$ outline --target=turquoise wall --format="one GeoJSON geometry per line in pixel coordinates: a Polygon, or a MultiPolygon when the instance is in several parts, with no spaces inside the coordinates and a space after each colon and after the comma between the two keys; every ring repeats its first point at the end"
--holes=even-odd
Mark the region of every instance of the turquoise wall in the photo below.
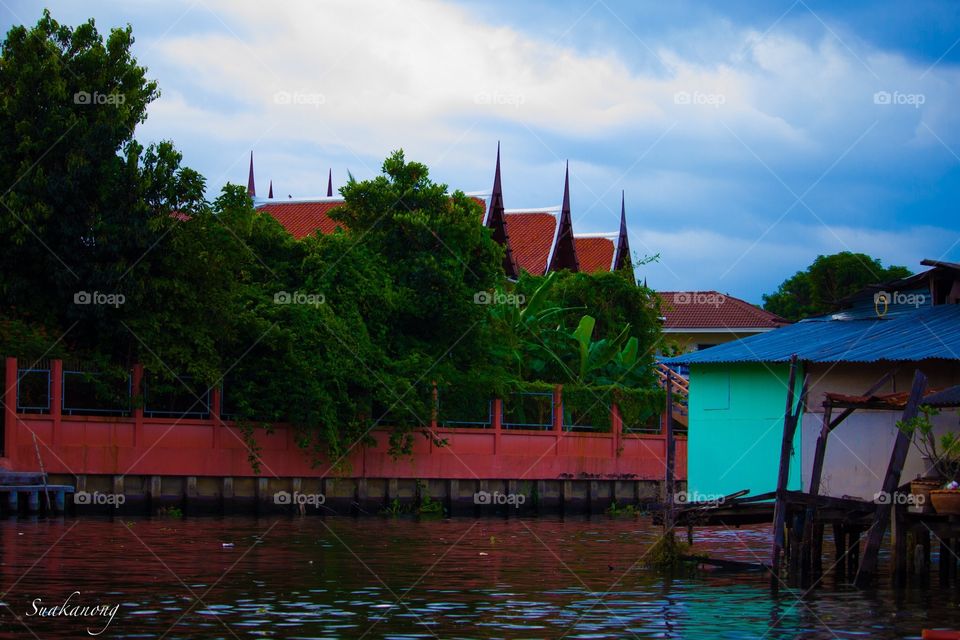
{"type": "MultiPolygon", "coordinates": [[[[735,364],[703,364],[690,366],[688,458],[688,492],[708,496],[725,495],[748,488],[752,495],[776,490],[789,369],[787,364],[739,363],[735,364]]],[[[800,453],[800,431],[798,427],[791,461],[788,488],[800,490],[801,486],[800,453]]],[[[798,392],[802,382],[802,375],[796,375],[798,392]]]]}

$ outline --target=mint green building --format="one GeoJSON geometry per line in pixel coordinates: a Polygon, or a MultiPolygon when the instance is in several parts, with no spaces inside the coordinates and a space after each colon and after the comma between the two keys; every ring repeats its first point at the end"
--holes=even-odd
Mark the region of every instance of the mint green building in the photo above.
{"type": "MultiPolygon", "coordinates": [[[[754,495],[776,489],[789,374],[789,365],[782,363],[732,363],[721,366],[714,364],[690,364],[688,450],[688,492],[692,500],[706,499],[747,489],[754,495]]],[[[799,458],[801,433],[798,429],[791,461],[788,489],[800,490],[802,486],[799,458]]],[[[802,384],[802,375],[798,375],[797,388],[802,384]]]]}
{"type": "MultiPolygon", "coordinates": [[[[909,390],[914,371],[923,370],[932,389],[952,387],[960,382],[960,305],[932,295],[935,304],[919,308],[899,309],[878,317],[871,307],[806,320],[772,331],[664,360],[668,366],[685,365],[689,370],[687,464],[688,492],[691,500],[708,500],[747,489],[752,496],[776,490],[791,357],[795,354],[798,362],[794,398],[799,399],[805,374],[810,373],[810,385],[792,448],[787,489],[804,491],[808,488],[815,442],[822,426],[825,392],[860,395],[887,373],[892,374],[878,394],[909,390]]],[[[830,435],[820,489],[824,495],[848,495],[868,499],[878,490],[898,431],[894,412],[861,410],[830,435]]],[[[923,461],[911,451],[903,473],[908,479],[924,471],[923,461]]],[[[934,423],[937,428],[956,428],[956,413],[944,414],[934,423]]],[[[960,291],[960,265],[956,265],[956,280],[960,291]]]]}

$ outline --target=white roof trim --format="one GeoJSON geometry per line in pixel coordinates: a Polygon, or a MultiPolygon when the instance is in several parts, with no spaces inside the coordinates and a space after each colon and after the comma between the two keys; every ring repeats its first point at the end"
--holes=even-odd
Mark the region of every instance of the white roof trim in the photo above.
{"type": "Polygon", "coordinates": [[[555,230],[554,235],[547,258],[543,273],[547,273],[552,262],[553,257],[558,244],[560,225],[560,213],[559,212],[554,216],[555,220],[555,230]]]}
{"type": "Polygon", "coordinates": [[[342,196],[319,196],[317,197],[278,198],[271,199],[255,197],[254,202],[255,207],[258,207],[269,204],[291,204],[314,203],[331,203],[346,202],[342,196]]]}
{"type": "Polygon", "coordinates": [[[574,238],[602,238],[609,239],[614,241],[619,238],[619,232],[596,232],[592,233],[574,233],[574,238]]]}
{"type": "Polygon", "coordinates": [[[696,334],[719,333],[763,333],[775,330],[778,327],[727,327],[705,328],[665,327],[661,330],[665,333],[685,333],[696,334]]]}
{"type": "Polygon", "coordinates": [[[561,204],[556,206],[533,208],[507,209],[503,210],[505,214],[541,213],[559,214],[561,210],[561,204]]]}

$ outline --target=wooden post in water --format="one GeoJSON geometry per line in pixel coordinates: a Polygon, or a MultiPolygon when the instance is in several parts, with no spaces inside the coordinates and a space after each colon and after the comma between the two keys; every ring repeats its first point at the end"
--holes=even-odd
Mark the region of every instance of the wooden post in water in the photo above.
{"type": "Polygon", "coordinates": [[[908,558],[908,532],[906,529],[906,506],[898,503],[893,507],[893,528],[892,532],[893,542],[893,582],[895,586],[902,586],[905,582],[907,572],[908,558]]]}
{"type": "Polygon", "coordinates": [[[797,358],[795,353],[791,356],[785,412],[780,457],[780,463],[777,483],[773,524],[773,535],[774,541],[770,568],[771,572],[770,585],[774,591],[778,590],[780,578],[780,567],[781,557],[784,546],[784,531],[786,516],[786,491],[788,480],[790,456],[793,438],[793,430],[791,426],[793,419],[794,390],[796,378],[797,358]]]}
{"type": "Polygon", "coordinates": [[[841,522],[835,522],[833,525],[833,532],[835,552],[834,564],[836,577],[845,581],[846,575],[846,567],[845,556],[847,552],[846,535],[845,525],[841,522]]]}
{"type": "Polygon", "coordinates": [[[665,441],[666,451],[665,506],[664,523],[666,535],[673,535],[672,531],[675,524],[675,444],[673,431],[674,427],[672,390],[672,371],[668,367],[666,383],[666,408],[665,441]]]}
{"type": "Polygon", "coordinates": [[[863,529],[859,526],[848,527],[848,542],[847,559],[848,574],[856,575],[858,566],[860,561],[860,543],[863,529]]]}
{"type": "MultiPolygon", "coordinates": [[[[872,524],[868,532],[862,559],[855,580],[858,587],[872,582],[877,570],[879,550],[890,516],[892,504],[895,498],[894,494],[899,486],[902,470],[910,447],[910,438],[899,428],[888,467],[880,492],[888,498],[877,504],[872,524]]],[[[918,369],[915,373],[911,392],[902,415],[902,420],[907,421],[917,416],[927,386],[927,377],[918,369]]]]}

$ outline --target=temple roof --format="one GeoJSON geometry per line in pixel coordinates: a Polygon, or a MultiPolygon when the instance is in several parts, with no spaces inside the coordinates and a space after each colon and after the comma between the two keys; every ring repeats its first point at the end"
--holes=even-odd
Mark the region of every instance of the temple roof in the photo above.
{"type": "MultiPolygon", "coordinates": [[[[569,168],[565,171],[563,201],[560,207],[536,207],[506,210],[500,179],[500,158],[498,145],[493,191],[466,193],[482,208],[482,223],[492,229],[494,240],[506,247],[503,266],[507,277],[516,278],[523,270],[535,276],[558,270],[593,272],[610,271],[629,266],[630,262],[624,204],[622,200],[619,232],[574,234],[570,203],[569,168]]],[[[257,208],[270,214],[298,240],[316,233],[332,233],[338,226],[328,214],[344,201],[341,196],[333,196],[332,169],[328,174],[326,196],[306,198],[273,199],[271,180],[269,199],[256,198],[252,152],[248,180],[248,190],[257,208]]]]}

